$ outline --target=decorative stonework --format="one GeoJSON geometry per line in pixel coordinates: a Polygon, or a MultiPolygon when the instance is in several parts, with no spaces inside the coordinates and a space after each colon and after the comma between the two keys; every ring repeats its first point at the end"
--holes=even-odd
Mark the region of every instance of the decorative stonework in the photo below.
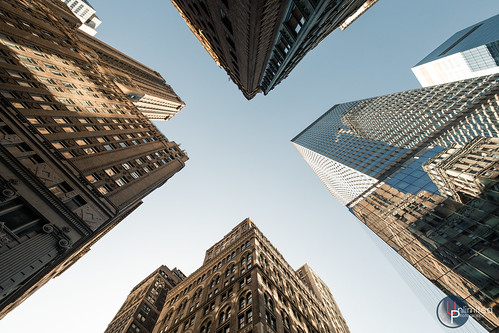
{"type": "Polygon", "coordinates": [[[88,205],[84,205],[73,211],[76,215],[80,218],[94,231],[105,222],[105,220],[101,214],[99,213],[89,205],[87,204],[88,205]]]}
{"type": "Polygon", "coordinates": [[[0,144],[4,145],[15,144],[23,142],[23,141],[18,135],[12,134],[0,134],[0,144]]]}
{"type": "Polygon", "coordinates": [[[17,191],[14,187],[13,185],[17,185],[19,181],[15,180],[10,180],[6,181],[4,180],[0,180],[0,200],[1,202],[9,200],[14,198],[18,196],[17,191]]]}
{"type": "Polygon", "coordinates": [[[55,170],[45,163],[41,163],[33,166],[31,169],[34,175],[38,177],[42,183],[48,187],[50,187],[56,184],[63,182],[63,179],[57,174],[55,170]]]}

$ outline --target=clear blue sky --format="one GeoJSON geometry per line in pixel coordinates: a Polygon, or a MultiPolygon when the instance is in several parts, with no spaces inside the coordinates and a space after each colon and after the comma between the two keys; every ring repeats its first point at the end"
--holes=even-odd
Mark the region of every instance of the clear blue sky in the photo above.
{"type": "MultiPolygon", "coordinates": [[[[47,332],[56,333],[103,332],[133,287],[161,264],[180,268],[187,276],[201,265],[205,250],[246,217],[250,217],[296,269],[307,262],[329,286],[352,332],[408,333],[447,332],[435,317],[433,300],[424,295],[438,293],[402,262],[387,258],[393,251],[367,232],[365,227],[331,196],[289,141],[334,104],[420,87],[410,68],[452,34],[474,23],[499,13],[499,0],[432,0],[409,1],[381,0],[344,31],[336,31],[305,57],[289,77],[267,96],[260,95],[247,102],[222,69],[218,68],[189,30],[169,1],[93,0],[92,4],[103,22],[96,37],[160,72],[188,105],[168,123],[156,123],[168,138],[182,144],[190,158],[185,168],[164,186],[146,198],[142,206],[94,246],[86,256],[59,277],[51,281],[0,322],[0,332],[47,332]],[[419,285],[417,295],[407,285],[419,285]]],[[[452,332],[481,332],[470,327],[452,332]]]]}

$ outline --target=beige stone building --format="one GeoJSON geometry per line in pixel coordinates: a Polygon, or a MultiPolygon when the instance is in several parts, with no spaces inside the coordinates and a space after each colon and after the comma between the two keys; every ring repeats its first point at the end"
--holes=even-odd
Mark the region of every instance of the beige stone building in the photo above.
{"type": "Polygon", "coordinates": [[[203,265],[176,286],[169,293],[153,333],[165,333],[194,332],[198,333],[221,332],[225,333],[232,332],[257,333],[270,332],[287,333],[324,332],[347,333],[349,330],[328,288],[320,278],[306,264],[296,272],[286,261],[282,255],[261,232],[250,219],[245,219],[214,245],[206,251],[203,265]]]}
{"type": "Polygon", "coordinates": [[[152,331],[163,308],[168,292],[187,277],[182,272],[176,268],[172,270],[163,265],[157,269],[146,278],[134,287],[106,330],[105,333],[138,332],[144,333],[152,331]]]}
{"type": "MultiPolygon", "coordinates": [[[[55,0],[9,0],[0,2],[0,262],[0,319],[50,279],[60,274],[90,250],[91,246],[142,203],[142,199],[183,168],[188,158],[175,142],[169,141],[137,108],[108,74],[111,70],[89,42],[94,39],[81,39],[84,33],[77,30],[80,22],[62,1],[55,0]]],[[[128,58],[116,53],[114,57],[128,62],[128,58]]]]}

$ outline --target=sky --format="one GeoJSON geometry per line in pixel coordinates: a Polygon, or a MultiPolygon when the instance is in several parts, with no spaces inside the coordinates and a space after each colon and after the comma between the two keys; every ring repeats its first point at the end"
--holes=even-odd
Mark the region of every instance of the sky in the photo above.
{"type": "MultiPolygon", "coordinates": [[[[92,4],[103,23],[98,28],[98,38],[159,72],[186,103],[186,107],[169,122],[154,122],[168,138],[180,144],[190,157],[184,169],[144,200],[144,204],[92,247],[91,251],[60,276],[50,281],[0,322],[0,332],[47,332],[56,333],[103,332],[133,287],[162,264],[181,269],[187,276],[201,266],[205,251],[245,218],[249,216],[295,269],[307,262],[328,285],[352,332],[390,333],[452,332],[439,323],[435,315],[439,291],[400,258],[332,197],[290,142],[292,138],[335,104],[421,87],[409,69],[457,31],[499,13],[499,0],[427,0],[413,1],[381,0],[344,31],[335,31],[305,57],[287,78],[266,96],[260,94],[248,102],[224,71],[216,65],[191,32],[169,1],[93,0],[92,4]]],[[[486,332],[470,321],[464,327],[453,332],[486,332]]]]}

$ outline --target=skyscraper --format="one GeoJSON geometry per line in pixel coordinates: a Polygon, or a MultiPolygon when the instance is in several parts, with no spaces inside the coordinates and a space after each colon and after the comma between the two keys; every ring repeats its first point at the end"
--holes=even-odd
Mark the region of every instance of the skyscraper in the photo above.
{"type": "Polygon", "coordinates": [[[338,1],[326,0],[277,0],[269,1],[257,0],[245,1],[211,0],[207,1],[171,0],[186,22],[188,26],[217,64],[225,69],[230,78],[239,88],[248,100],[260,92],[268,93],[286,77],[304,56],[337,27],[344,29],[374,4],[378,0],[342,0],[338,1]]]}
{"type": "Polygon", "coordinates": [[[161,266],[136,286],[132,290],[124,303],[104,333],[111,333],[132,332],[151,333],[155,325],[166,300],[169,291],[187,277],[182,272],[175,267],[172,271],[165,266],[161,266]]]}
{"type": "Polygon", "coordinates": [[[499,73],[499,32],[497,28],[499,24],[499,14],[490,18],[466,28],[458,32],[448,39],[412,68],[413,72],[423,87],[440,84],[491,74],[499,73]]]}
{"type": "Polygon", "coordinates": [[[254,224],[250,219],[246,219],[206,251],[203,265],[168,292],[165,304],[153,332],[158,333],[187,331],[203,333],[212,332],[265,332],[269,331],[282,332],[324,332],[347,333],[349,330],[327,286],[307,264],[296,271],[290,267],[283,257],[254,224]]]}
{"type": "Polygon", "coordinates": [[[166,83],[164,79],[159,73],[97,39],[84,33],[79,33],[79,40],[89,48],[95,51],[106,69],[105,75],[117,85],[120,89],[133,103],[142,114],[151,120],[169,120],[181,110],[185,105],[181,98],[175,93],[171,86],[166,83]]]}
{"type": "Polygon", "coordinates": [[[60,0],[65,3],[81,22],[80,29],[88,34],[93,36],[97,33],[96,29],[102,22],[96,15],[95,9],[91,6],[89,2],[85,0],[60,0]]]}
{"type": "Polygon", "coordinates": [[[114,81],[109,79],[106,63],[93,48],[80,39],[77,30],[79,22],[64,4],[57,0],[9,0],[0,3],[0,150],[0,317],[2,317],[50,279],[60,274],[88,251],[92,245],[141,204],[142,199],[183,168],[188,158],[175,142],[167,140],[147,118],[142,115],[114,81]]]}
{"type": "MultiPolygon", "coordinates": [[[[462,297],[477,311],[485,308],[497,311],[499,258],[494,247],[498,239],[497,229],[499,193],[498,177],[499,97],[499,75],[487,76],[336,105],[291,140],[293,144],[332,194],[382,239],[444,292],[462,297]]],[[[498,312],[479,312],[476,319],[489,330],[499,326],[498,312]]]]}

